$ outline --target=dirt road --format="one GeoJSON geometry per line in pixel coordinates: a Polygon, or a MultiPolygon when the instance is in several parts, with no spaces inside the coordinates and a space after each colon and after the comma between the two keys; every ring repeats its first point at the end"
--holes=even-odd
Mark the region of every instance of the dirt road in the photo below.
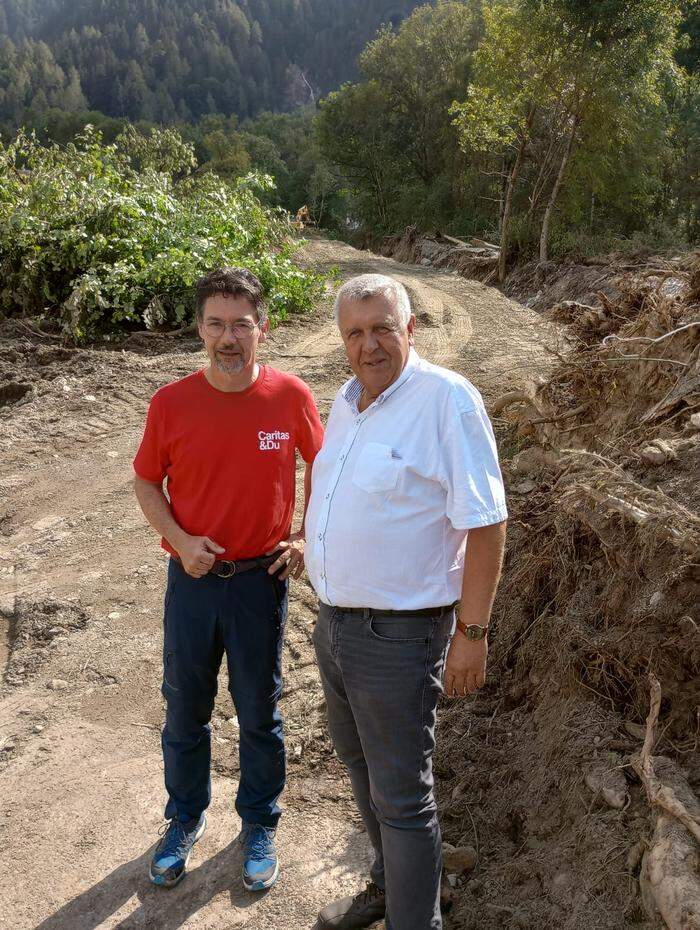
{"type": "MultiPolygon", "coordinates": [[[[348,789],[325,735],[320,687],[312,658],[313,592],[304,581],[292,593],[285,655],[286,681],[283,701],[290,763],[279,841],[283,879],[265,897],[242,893],[239,855],[233,842],[239,826],[231,804],[237,781],[236,722],[223,675],[213,721],[214,795],[207,832],[193,855],[188,880],[168,894],[148,885],[146,867],[161,821],[163,798],[160,749],[161,608],[166,559],[138,510],[131,489],[131,464],[149,399],[157,387],[204,365],[196,341],[133,337],[112,349],[72,350],[8,324],[0,348],[0,762],[0,841],[5,863],[0,875],[0,925],[17,930],[93,930],[111,928],[226,930],[238,926],[267,930],[313,927],[318,907],[362,883],[368,859],[367,843],[354,815],[348,789]]],[[[317,239],[304,247],[303,260],[323,269],[338,265],[343,278],[372,269],[397,275],[409,288],[418,318],[418,350],[429,359],[464,372],[489,397],[519,383],[529,368],[542,364],[548,332],[538,316],[483,285],[430,269],[403,265],[332,242],[317,239]]],[[[300,374],[314,389],[324,415],[348,371],[327,301],[311,316],[278,327],[264,354],[273,366],[300,374]]]]}

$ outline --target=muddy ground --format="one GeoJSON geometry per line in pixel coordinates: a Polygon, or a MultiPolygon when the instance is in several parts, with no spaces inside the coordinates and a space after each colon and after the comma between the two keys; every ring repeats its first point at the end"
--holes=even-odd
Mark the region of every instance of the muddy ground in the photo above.
{"type": "MultiPolygon", "coordinates": [[[[15,323],[5,323],[0,342],[0,753],[0,842],[6,862],[0,878],[0,925],[23,930],[171,930],[182,927],[200,930],[311,928],[322,904],[363,884],[369,849],[353,809],[348,786],[325,734],[322,697],[310,644],[316,598],[305,580],[295,585],[290,602],[283,701],[290,762],[279,840],[283,878],[267,896],[242,893],[232,800],[237,778],[235,718],[223,674],[213,722],[214,796],[207,833],[195,849],[186,883],[168,894],[148,885],[146,867],[162,818],[160,655],[165,557],[138,510],[131,489],[131,465],[149,398],[159,386],[204,365],[204,357],[196,340],[133,336],[112,347],[70,350],[15,323]]],[[[480,858],[473,873],[455,879],[446,896],[446,927],[612,929],[647,925],[626,859],[648,829],[639,794],[631,810],[609,810],[556,757],[556,731],[584,757],[634,747],[640,732],[618,735],[596,704],[573,707],[563,698],[560,719],[545,718],[493,674],[483,695],[443,711],[438,758],[439,792],[447,840],[476,846],[480,858]],[[597,890],[610,871],[618,871],[629,898],[626,908],[597,890]],[[580,868],[598,841],[599,865],[582,881],[580,868]],[[552,772],[533,795],[531,765],[552,772]]],[[[366,271],[393,273],[409,287],[418,319],[418,349],[428,359],[466,374],[490,401],[549,368],[556,330],[540,316],[490,288],[447,272],[405,265],[320,238],[305,246],[304,260],[324,270],[338,265],[342,278],[366,271]]],[[[264,350],[271,365],[300,374],[313,388],[324,417],[348,370],[327,299],[313,315],[280,325],[264,350]]],[[[512,499],[533,489],[508,471],[512,499]]],[[[503,456],[512,456],[511,433],[503,431],[503,456]]]]}

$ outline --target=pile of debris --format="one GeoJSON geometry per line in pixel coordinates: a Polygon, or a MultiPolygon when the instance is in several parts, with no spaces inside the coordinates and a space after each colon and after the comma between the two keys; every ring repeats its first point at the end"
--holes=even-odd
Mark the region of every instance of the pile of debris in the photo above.
{"type": "Polygon", "coordinates": [[[542,263],[534,261],[516,267],[509,273],[504,286],[505,294],[539,312],[555,316],[559,310],[571,318],[579,307],[589,310],[606,298],[615,301],[633,284],[662,279],[668,292],[681,289],[692,257],[683,254],[671,257],[655,255],[648,250],[639,250],[634,253],[615,252],[592,257],[542,263]]]}
{"type": "Polygon", "coordinates": [[[700,838],[700,487],[700,253],[664,269],[634,270],[618,283],[618,296],[601,293],[589,304],[556,302],[549,312],[567,323],[564,347],[550,375],[523,391],[502,396],[490,410],[501,436],[511,512],[509,552],[496,612],[491,683],[466,714],[458,704],[442,712],[440,749],[436,759],[447,841],[473,844],[484,867],[451,894],[455,927],[555,927],[621,930],[630,926],[692,930],[700,929],[700,880],[697,869],[700,838]]]}
{"type": "Polygon", "coordinates": [[[409,226],[402,235],[387,237],[383,240],[380,251],[383,255],[391,257],[400,262],[453,270],[457,274],[464,277],[477,279],[488,283],[496,277],[500,252],[499,247],[480,239],[474,238],[462,240],[436,232],[435,234],[419,234],[415,226],[409,226]]]}
{"type": "Polygon", "coordinates": [[[629,279],[615,301],[600,292],[595,306],[560,300],[547,315],[567,324],[565,353],[545,383],[532,386],[526,394],[506,396],[496,403],[493,413],[498,416],[507,408],[517,421],[518,434],[552,450],[573,447],[611,456],[618,464],[634,469],[642,464],[659,465],[696,452],[700,427],[700,256],[684,270],[673,268],[672,277],[655,275],[629,279]],[[666,452],[651,453],[654,445],[666,452]]]}

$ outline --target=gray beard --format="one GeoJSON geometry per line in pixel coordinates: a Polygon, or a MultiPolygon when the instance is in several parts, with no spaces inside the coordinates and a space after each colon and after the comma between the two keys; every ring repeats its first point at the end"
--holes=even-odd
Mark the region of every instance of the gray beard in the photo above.
{"type": "Polygon", "coordinates": [[[218,370],[225,374],[231,375],[239,373],[244,367],[244,360],[239,356],[234,359],[225,359],[216,353],[215,352],[214,362],[218,370]]]}

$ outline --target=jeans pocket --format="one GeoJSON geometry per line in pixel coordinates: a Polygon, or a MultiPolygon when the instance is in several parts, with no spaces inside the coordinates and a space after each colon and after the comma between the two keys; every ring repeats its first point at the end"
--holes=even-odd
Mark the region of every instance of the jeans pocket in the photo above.
{"type": "Polygon", "coordinates": [[[428,618],[384,615],[380,614],[372,614],[369,620],[369,629],[373,637],[379,641],[398,644],[426,644],[430,638],[432,621],[428,618]]]}

